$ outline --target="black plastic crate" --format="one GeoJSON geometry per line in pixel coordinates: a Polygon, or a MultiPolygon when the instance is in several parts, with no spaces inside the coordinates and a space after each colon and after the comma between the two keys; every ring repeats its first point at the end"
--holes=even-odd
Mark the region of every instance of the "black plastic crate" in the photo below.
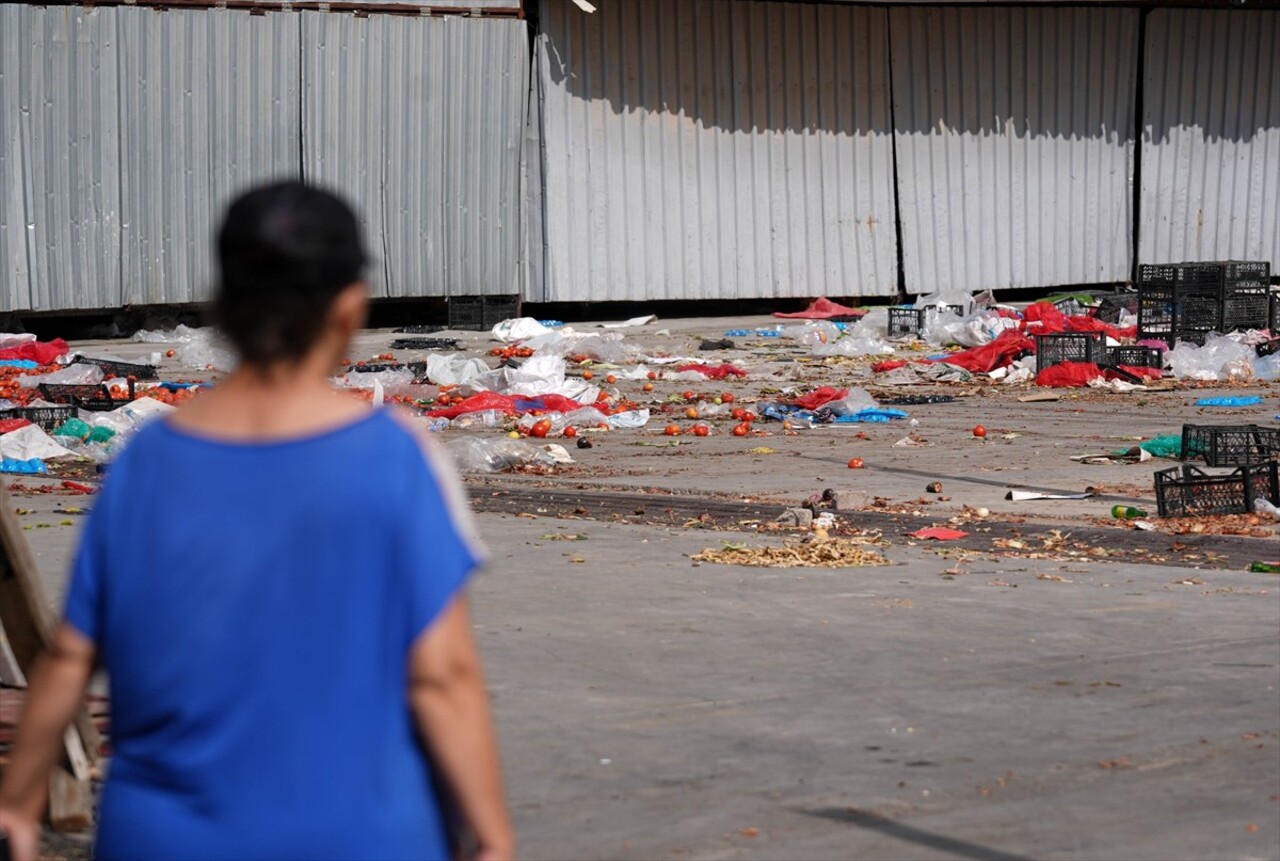
{"type": "Polygon", "coordinates": [[[115,399],[112,395],[112,387],[107,384],[40,384],[38,388],[43,399],[55,404],[69,405],[82,409],[97,411],[106,411],[131,402],[135,397],[135,384],[131,379],[128,383],[128,393],[125,399],[115,399]]]}
{"type": "Polygon", "coordinates": [[[907,306],[896,306],[888,308],[889,316],[887,334],[891,338],[917,334],[924,328],[928,315],[937,313],[940,308],[944,308],[962,317],[965,311],[962,305],[948,305],[942,306],[934,305],[923,308],[918,308],[907,306]]]}
{"type": "Polygon", "coordinates": [[[1227,261],[1222,264],[1224,268],[1224,287],[1229,292],[1238,290],[1257,291],[1266,291],[1270,289],[1271,270],[1269,261],[1227,261]]]}
{"type": "Polygon", "coordinates": [[[1178,339],[1203,345],[1208,332],[1223,332],[1224,299],[1220,296],[1213,297],[1193,295],[1185,296],[1163,288],[1140,287],[1138,297],[1138,340],[1158,339],[1172,346],[1178,339]]]}
{"type": "Polygon", "coordinates": [[[1105,360],[1105,343],[1101,332],[1084,332],[1082,333],[1057,333],[1036,335],[1037,373],[1056,365],[1066,362],[1097,363],[1105,360]]]}
{"type": "Polygon", "coordinates": [[[918,334],[922,327],[923,319],[922,309],[906,306],[888,308],[888,320],[887,333],[889,338],[895,338],[910,335],[918,334]]]}
{"type": "Polygon", "coordinates": [[[449,329],[476,331],[488,330],[504,320],[519,316],[520,300],[519,295],[504,295],[500,296],[464,296],[450,297],[447,302],[448,324],[449,329]]]}
{"type": "Polygon", "coordinates": [[[1280,475],[1276,461],[1266,463],[1240,466],[1230,473],[1213,475],[1189,464],[1155,472],[1155,484],[1158,514],[1162,517],[1177,517],[1197,515],[1251,513],[1257,499],[1264,498],[1273,503],[1280,502],[1280,475]]]}
{"type": "Polygon", "coordinates": [[[1108,364],[1115,366],[1123,366],[1163,369],[1164,361],[1164,352],[1158,348],[1143,346],[1119,346],[1108,349],[1108,364]]]}
{"type": "Polygon", "coordinates": [[[1123,311],[1127,311],[1133,314],[1137,314],[1138,302],[1138,296],[1136,292],[1103,294],[1094,308],[1094,316],[1101,321],[1114,325],[1118,324],[1123,311]]]}
{"type": "Polygon", "coordinates": [[[1221,296],[1225,286],[1224,264],[1215,262],[1197,262],[1174,264],[1140,264],[1138,282],[1140,290],[1144,288],[1174,291],[1181,295],[1217,297],[1221,296]]]}
{"type": "Polygon", "coordinates": [[[0,410],[0,419],[6,420],[17,419],[25,419],[49,432],[59,427],[69,419],[75,417],[77,409],[73,406],[55,406],[53,407],[25,407],[0,410]]]}
{"type": "Polygon", "coordinates": [[[1085,315],[1086,311],[1085,307],[1074,297],[1065,297],[1053,303],[1054,307],[1060,312],[1068,317],[1085,315]]]}
{"type": "Polygon", "coordinates": [[[83,364],[96,366],[102,369],[104,374],[117,377],[127,378],[131,376],[138,380],[153,380],[158,379],[158,371],[156,367],[151,365],[122,362],[111,360],[94,358],[81,355],[77,355],[73,360],[73,364],[83,364]]]}
{"type": "Polygon", "coordinates": [[[451,350],[456,349],[458,344],[457,339],[449,338],[403,338],[394,340],[391,344],[391,349],[416,350],[451,350]]]}
{"type": "Polygon", "coordinates": [[[1269,289],[1260,290],[1240,290],[1229,292],[1223,301],[1223,327],[1226,332],[1249,329],[1266,329],[1270,327],[1270,300],[1269,289]]]}
{"type": "Polygon", "coordinates": [[[1269,327],[1273,334],[1280,332],[1280,292],[1272,292],[1270,295],[1270,302],[1269,327]]]}
{"type": "Polygon", "coordinates": [[[1203,458],[1207,466],[1222,467],[1262,463],[1280,458],[1280,428],[1273,428],[1256,425],[1236,425],[1230,426],[1185,424],[1182,430],[1182,459],[1203,458]]]}
{"type": "Polygon", "coordinates": [[[445,330],[445,326],[420,324],[413,324],[397,328],[393,330],[394,333],[401,334],[428,335],[437,333],[445,330]]]}

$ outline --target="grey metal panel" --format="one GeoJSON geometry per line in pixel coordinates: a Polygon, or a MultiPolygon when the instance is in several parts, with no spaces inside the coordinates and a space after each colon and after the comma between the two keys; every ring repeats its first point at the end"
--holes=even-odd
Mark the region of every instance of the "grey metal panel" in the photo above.
{"type": "Polygon", "coordinates": [[[120,111],[124,212],[122,261],[125,303],[185,303],[212,298],[212,242],[220,214],[232,197],[253,184],[298,174],[300,139],[300,33],[297,13],[274,13],[258,16],[239,10],[136,10],[121,10],[120,111]]]}
{"type": "Polygon", "coordinates": [[[885,9],[700,0],[681,2],[609,0],[588,16],[565,0],[543,0],[536,62],[542,96],[543,191],[546,301],[889,295],[897,291],[885,9]]]}
{"type": "Polygon", "coordinates": [[[1202,11],[1181,9],[1152,12],[1147,27],[1139,252],[1141,262],[1174,262],[1227,259],[1270,260],[1274,271],[1280,267],[1280,11],[1202,11]]]}
{"type": "Polygon", "coordinates": [[[0,173],[5,187],[0,194],[0,258],[3,276],[2,310],[40,310],[116,306],[120,299],[119,245],[121,229],[119,159],[120,143],[114,129],[118,103],[117,75],[117,10],[0,6],[0,173]]]}
{"type": "Polygon", "coordinates": [[[528,92],[529,55],[526,25],[522,21],[495,18],[351,16],[304,12],[302,16],[305,49],[304,168],[306,177],[346,193],[362,217],[383,277],[374,283],[375,295],[394,297],[521,293],[523,237],[520,166],[528,92]]]}
{"type": "Polygon", "coordinates": [[[1128,279],[1131,269],[1133,140],[1138,11],[1094,8],[1027,9],[915,8],[891,11],[894,104],[906,288],[915,293],[950,287],[967,289],[1084,284],[1128,279]]]}

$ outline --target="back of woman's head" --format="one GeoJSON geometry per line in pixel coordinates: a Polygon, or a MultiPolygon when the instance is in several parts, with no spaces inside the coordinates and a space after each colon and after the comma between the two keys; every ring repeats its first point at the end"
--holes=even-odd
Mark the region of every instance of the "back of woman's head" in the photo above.
{"type": "Polygon", "coordinates": [[[332,301],[344,288],[359,281],[366,259],[356,216],[344,202],[332,194],[293,180],[256,188],[240,196],[230,205],[217,239],[220,281],[216,303],[216,315],[219,326],[248,365],[264,367],[281,363],[295,363],[305,357],[323,333],[332,301]]]}

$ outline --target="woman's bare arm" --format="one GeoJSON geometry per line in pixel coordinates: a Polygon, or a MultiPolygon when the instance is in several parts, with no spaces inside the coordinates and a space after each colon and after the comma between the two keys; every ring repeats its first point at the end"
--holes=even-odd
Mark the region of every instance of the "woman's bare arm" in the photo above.
{"type": "Polygon", "coordinates": [[[43,811],[49,777],[61,754],[64,734],[81,703],[93,671],[96,652],[93,642],[66,623],[57,628],[51,649],[39,659],[29,681],[28,700],[16,734],[13,755],[0,783],[0,828],[8,833],[14,859],[35,858],[38,819],[43,811]]]}
{"type": "Polygon", "coordinates": [[[459,596],[415,642],[410,659],[410,703],[434,761],[480,843],[479,857],[488,861],[499,861],[513,856],[513,837],[504,799],[495,731],[490,713],[480,661],[474,643],[466,600],[459,596]]]}

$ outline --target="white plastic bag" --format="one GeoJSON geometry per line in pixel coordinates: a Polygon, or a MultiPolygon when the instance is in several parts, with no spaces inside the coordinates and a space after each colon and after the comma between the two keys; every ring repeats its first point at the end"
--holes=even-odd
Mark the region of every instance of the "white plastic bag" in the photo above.
{"type": "Polygon", "coordinates": [[[491,333],[493,339],[505,343],[523,340],[547,334],[551,329],[543,325],[534,318],[523,317],[504,320],[493,327],[491,333]]]}
{"type": "Polygon", "coordinates": [[[489,371],[488,365],[480,358],[468,358],[459,353],[443,354],[432,353],[426,359],[426,377],[433,383],[439,386],[455,386],[467,383],[475,377],[489,371]]]}
{"type": "Polygon", "coordinates": [[[31,424],[0,436],[0,456],[11,459],[28,460],[35,458],[46,460],[74,455],[74,453],[58,443],[38,425],[31,424]]]}

